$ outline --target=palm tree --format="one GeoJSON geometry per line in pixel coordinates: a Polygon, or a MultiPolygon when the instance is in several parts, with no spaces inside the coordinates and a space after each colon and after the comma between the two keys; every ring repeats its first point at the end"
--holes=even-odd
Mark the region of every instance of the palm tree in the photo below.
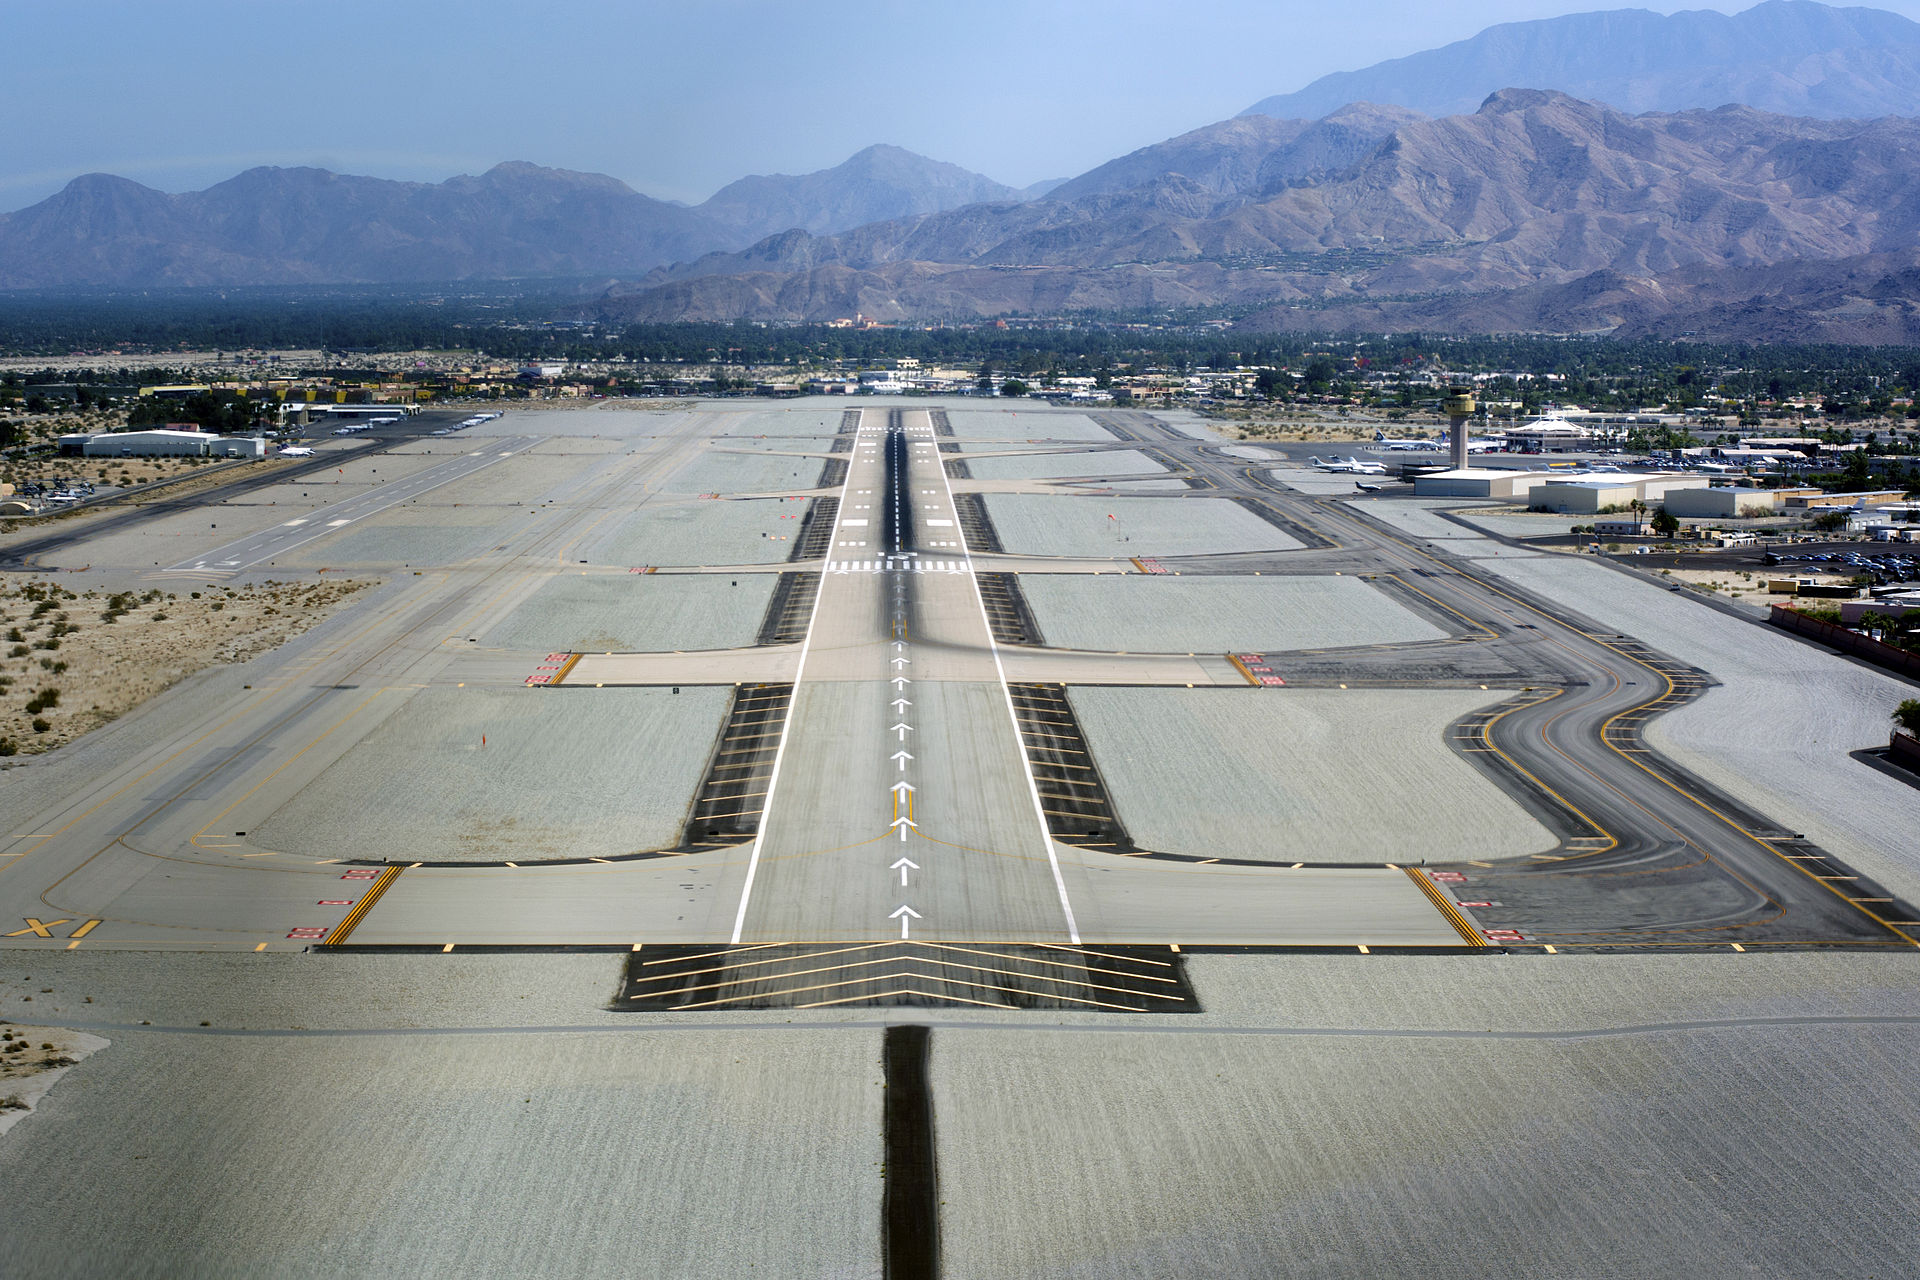
{"type": "Polygon", "coordinates": [[[1636,537],[1639,533],[1642,518],[1649,509],[1648,504],[1643,500],[1636,497],[1629,502],[1628,506],[1634,517],[1636,537]]]}

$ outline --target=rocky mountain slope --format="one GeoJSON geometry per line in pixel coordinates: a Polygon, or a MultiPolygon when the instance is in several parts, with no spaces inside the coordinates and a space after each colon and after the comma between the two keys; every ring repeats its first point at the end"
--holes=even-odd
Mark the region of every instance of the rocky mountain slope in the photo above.
{"type": "Polygon", "coordinates": [[[1623,9],[1496,25],[1464,41],[1357,70],[1324,76],[1300,91],[1263,99],[1245,113],[1283,118],[1316,117],[1352,100],[1393,103],[1439,117],[1469,111],[1490,92],[1506,86],[1549,88],[1632,112],[1688,110],[1737,103],[1780,114],[1833,118],[1920,114],[1920,25],[1896,14],[1865,8],[1836,8],[1806,0],[1769,0],[1734,16],[1701,9],[1664,16],[1642,9],[1623,9]]]}
{"type": "MultiPolygon", "coordinates": [[[[788,232],[736,253],[710,255],[613,290],[601,305],[607,315],[821,319],[858,310],[877,316],[972,315],[1045,308],[1043,298],[1087,307],[1274,302],[1268,323],[1306,312],[1338,325],[1340,315],[1375,314],[1378,327],[1410,327],[1388,316],[1421,316],[1423,327],[1485,327],[1507,314],[1523,327],[1611,328],[1551,290],[1587,278],[1664,282],[1661,289],[1713,293],[1754,277],[1720,273],[1897,253],[1920,241],[1920,121],[1822,121],[1736,108],[1634,116],[1550,91],[1501,90],[1470,115],[1433,120],[1353,107],[1320,122],[1234,120],[1140,151],[1025,205],[979,205],[859,228],[840,237],[788,232]],[[1333,172],[1300,159],[1304,143],[1337,130],[1377,129],[1370,141],[1346,142],[1360,157],[1333,172]],[[1522,300],[1476,310],[1466,297],[1546,289],[1533,313],[1522,300]]],[[[1672,319],[1685,309],[1672,299],[1642,314],[1672,319]]]]}

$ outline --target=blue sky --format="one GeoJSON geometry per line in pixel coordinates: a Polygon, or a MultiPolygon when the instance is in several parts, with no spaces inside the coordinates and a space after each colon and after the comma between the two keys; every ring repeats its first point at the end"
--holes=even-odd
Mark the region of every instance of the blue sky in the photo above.
{"type": "MultiPolygon", "coordinates": [[[[0,0],[9,63],[0,78],[0,210],[33,204],[81,172],[111,171],[169,191],[199,188],[257,164],[309,164],[350,172],[433,181],[512,159],[613,174],[652,196],[696,202],[738,175],[826,168],[871,142],[890,142],[1018,185],[1073,174],[1144,144],[1232,115],[1264,96],[1298,88],[1327,71],[1350,69],[1464,38],[1491,24],[1615,6],[1590,0],[1346,0],[1341,4],[1245,0],[920,0],[679,0],[515,0],[325,0],[0,0]]],[[[1876,6],[1920,18],[1920,0],[1893,0],[1876,6]]],[[[1650,8],[1746,8],[1748,0],[1650,8]]]]}

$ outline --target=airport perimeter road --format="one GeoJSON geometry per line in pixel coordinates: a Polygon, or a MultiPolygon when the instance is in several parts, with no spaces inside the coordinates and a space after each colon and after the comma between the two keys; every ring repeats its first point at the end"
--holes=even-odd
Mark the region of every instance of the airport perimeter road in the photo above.
{"type": "Polygon", "coordinates": [[[1508,864],[1461,864],[1460,897],[1499,905],[1473,908],[1476,920],[1504,941],[1558,946],[1695,946],[1783,942],[1875,947],[1920,945],[1920,930],[1899,903],[1783,830],[1658,758],[1637,741],[1638,725],[1704,689],[1709,676],[1682,668],[1631,640],[1484,575],[1472,565],[1367,517],[1342,497],[1313,498],[1272,481],[1269,466],[1227,457],[1214,445],[1170,432],[1146,415],[1132,414],[1126,424],[1150,455],[1179,461],[1221,493],[1257,504],[1367,557],[1375,574],[1398,579],[1462,622],[1487,628],[1486,644],[1539,686],[1458,745],[1564,839],[1559,851],[1508,864]]]}
{"type": "Polygon", "coordinates": [[[512,437],[503,439],[468,441],[479,446],[456,458],[406,478],[385,483],[356,496],[171,565],[161,572],[169,574],[233,574],[263,564],[300,546],[486,468],[536,443],[533,437],[512,437]]]}

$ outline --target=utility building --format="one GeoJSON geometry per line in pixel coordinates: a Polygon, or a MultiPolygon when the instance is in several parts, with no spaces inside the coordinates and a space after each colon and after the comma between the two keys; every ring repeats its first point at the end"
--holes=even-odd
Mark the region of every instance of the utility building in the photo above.
{"type": "Polygon", "coordinates": [[[1678,518],[1736,518],[1774,515],[1779,507],[1776,491],[1738,487],[1711,487],[1703,489],[1690,489],[1667,492],[1664,499],[1665,511],[1678,518]]]}
{"type": "Polygon", "coordinates": [[[1417,476],[1415,480],[1415,492],[1417,497],[1445,497],[1513,500],[1524,496],[1534,487],[1551,479],[1550,473],[1479,468],[1460,468],[1417,476]]]}
{"type": "Polygon", "coordinates": [[[1589,514],[1613,508],[1626,508],[1632,501],[1657,502],[1678,491],[1706,489],[1710,483],[1708,477],[1670,474],[1635,475],[1626,472],[1594,475],[1548,477],[1547,482],[1533,487],[1529,503],[1531,509],[1566,513],[1589,514]]]}

